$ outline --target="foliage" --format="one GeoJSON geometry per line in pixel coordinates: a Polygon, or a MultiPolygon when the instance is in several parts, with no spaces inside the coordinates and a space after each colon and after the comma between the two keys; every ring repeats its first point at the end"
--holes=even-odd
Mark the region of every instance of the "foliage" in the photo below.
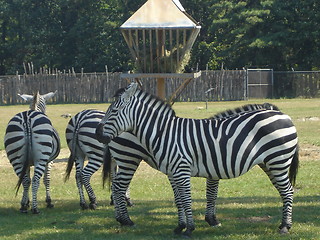
{"type": "MultiPolygon", "coordinates": [[[[62,70],[67,70],[73,67],[78,71],[83,67],[85,72],[95,71],[105,71],[105,65],[111,71],[125,71],[133,68],[128,49],[119,30],[119,26],[126,21],[146,0],[49,0],[0,0],[0,75],[13,74],[17,71],[23,72],[23,63],[32,62],[37,70],[41,67],[55,68],[62,70]]],[[[248,67],[271,68],[278,70],[318,70],[320,65],[319,48],[320,31],[316,27],[320,19],[318,2],[313,0],[298,1],[262,0],[257,1],[219,0],[181,0],[181,3],[189,14],[200,23],[202,29],[193,49],[188,69],[193,69],[198,65],[199,69],[219,69],[223,65],[229,69],[248,67]]]]}

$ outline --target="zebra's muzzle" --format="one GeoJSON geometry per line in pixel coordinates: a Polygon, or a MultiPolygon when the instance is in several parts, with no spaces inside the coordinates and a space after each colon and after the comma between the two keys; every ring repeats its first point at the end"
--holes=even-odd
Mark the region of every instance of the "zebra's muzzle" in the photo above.
{"type": "Polygon", "coordinates": [[[111,139],[110,137],[106,136],[103,135],[103,124],[101,123],[99,123],[96,129],[96,137],[99,142],[106,144],[110,143],[111,139]]]}

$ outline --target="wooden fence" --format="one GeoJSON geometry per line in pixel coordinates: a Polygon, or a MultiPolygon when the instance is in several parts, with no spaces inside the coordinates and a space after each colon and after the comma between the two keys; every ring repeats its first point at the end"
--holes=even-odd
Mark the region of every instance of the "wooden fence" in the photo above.
{"type": "MultiPolygon", "coordinates": [[[[124,87],[128,84],[127,80],[121,78],[119,73],[65,73],[59,72],[52,74],[44,73],[37,74],[29,74],[10,76],[0,76],[0,105],[17,104],[24,102],[16,94],[21,93],[33,94],[36,90],[43,94],[52,91],[58,90],[58,93],[53,102],[58,103],[92,103],[111,102],[114,94],[119,88],[124,87]]],[[[247,98],[247,70],[222,70],[220,71],[202,71],[200,77],[192,80],[176,100],[177,101],[220,101],[243,100],[247,98]]],[[[308,97],[320,97],[320,72],[279,72],[273,71],[273,96],[277,98],[308,97]]],[[[184,79],[166,79],[166,95],[168,99],[176,89],[183,83],[184,79]]],[[[143,79],[142,82],[144,90],[156,95],[156,79],[143,79]]]]}
{"type": "MultiPolygon", "coordinates": [[[[54,74],[49,74],[45,73],[39,74],[29,74],[10,76],[0,76],[0,105],[15,104],[24,102],[16,94],[21,93],[33,94],[35,90],[43,94],[52,91],[58,90],[58,94],[53,101],[56,103],[93,103],[108,102],[112,101],[113,95],[119,88],[124,87],[128,84],[127,80],[121,78],[119,73],[83,73],[79,74],[73,73],[63,73],[59,72],[54,74]]],[[[245,71],[206,71],[201,73],[200,77],[191,81],[177,99],[177,101],[205,101],[206,97],[210,100],[240,100],[244,99],[245,79],[245,71]],[[208,89],[212,89],[208,94],[204,94],[208,89]]],[[[166,95],[168,99],[176,89],[183,83],[184,79],[166,79],[166,95]]],[[[156,79],[143,79],[141,81],[144,89],[152,94],[156,94],[156,79]]]]}

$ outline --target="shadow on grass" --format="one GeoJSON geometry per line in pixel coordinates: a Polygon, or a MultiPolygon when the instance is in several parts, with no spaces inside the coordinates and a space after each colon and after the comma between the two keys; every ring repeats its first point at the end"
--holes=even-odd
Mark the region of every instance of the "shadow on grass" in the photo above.
{"type": "MultiPolygon", "coordinates": [[[[161,201],[157,200],[134,201],[135,206],[128,209],[132,220],[136,223],[136,227],[121,227],[116,221],[114,217],[114,207],[109,205],[109,201],[101,201],[96,210],[81,210],[78,201],[72,200],[64,200],[63,202],[59,200],[55,202],[55,208],[51,209],[41,208],[41,212],[39,215],[27,214],[21,214],[16,208],[0,208],[0,235],[8,239],[16,239],[18,235],[20,239],[133,239],[163,239],[178,238],[171,233],[177,223],[177,211],[173,202],[168,200],[161,201]]],[[[282,204],[279,197],[233,197],[229,198],[219,198],[217,208],[217,215],[223,226],[219,228],[210,228],[204,220],[205,206],[205,199],[193,199],[193,213],[195,218],[196,228],[194,235],[199,238],[211,236],[221,237],[227,234],[244,235],[244,236],[253,234],[259,236],[267,232],[274,234],[277,233],[277,228],[281,220],[281,214],[282,204]]],[[[298,224],[320,225],[319,213],[320,205],[320,196],[295,197],[293,209],[294,215],[294,222],[293,229],[298,224]]]]}

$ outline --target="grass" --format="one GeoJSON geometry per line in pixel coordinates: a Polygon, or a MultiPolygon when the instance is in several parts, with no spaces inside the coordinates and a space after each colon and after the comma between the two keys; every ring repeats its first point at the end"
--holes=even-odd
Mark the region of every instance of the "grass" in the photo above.
{"type": "MultiPolygon", "coordinates": [[[[55,208],[46,210],[44,187],[40,186],[38,197],[41,214],[37,215],[19,213],[21,190],[16,198],[14,188],[17,182],[17,178],[3,151],[0,156],[0,230],[0,239],[8,240],[17,239],[25,240],[38,239],[141,239],[182,239],[171,232],[177,223],[176,209],[173,200],[173,194],[167,178],[163,174],[152,169],[145,164],[141,164],[131,184],[131,197],[136,205],[128,210],[132,219],[137,224],[133,227],[120,227],[114,218],[114,209],[109,204],[110,191],[102,188],[101,179],[101,170],[93,176],[91,181],[99,202],[97,210],[80,211],[78,193],[73,176],[67,183],[63,182],[66,162],[55,163],[52,172],[52,197],[55,208]]],[[[192,183],[193,211],[196,225],[196,229],[193,234],[194,239],[318,239],[320,235],[320,221],[319,212],[320,206],[319,173],[320,165],[318,148],[310,154],[303,153],[298,177],[293,209],[293,225],[290,235],[283,236],[278,234],[277,228],[281,220],[281,201],[278,194],[262,171],[256,167],[241,177],[229,180],[221,181],[219,191],[217,215],[222,224],[221,228],[210,228],[203,219],[206,205],[205,196],[205,179],[193,178],[192,183]]],[[[307,118],[320,116],[320,99],[291,99],[289,100],[269,100],[291,116],[296,126],[302,147],[311,146],[320,146],[319,137],[320,121],[312,121],[307,118]]],[[[205,103],[178,103],[174,105],[177,115],[185,117],[202,118],[211,116],[217,112],[243,104],[263,101],[253,101],[246,102],[213,102],[208,104],[208,110],[198,108],[205,107],[205,103]]],[[[83,109],[90,108],[105,110],[109,104],[96,104],[84,105],[49,105],[47,112],[53,123],[60,133],[63,148],[66,148],[64,130],[69,120],[59,117],[64,113],[69,113],[73,115],[83,109]]],[[[2,147],[5,126],[14,113],[28,109],[27,105],[17,106],[1,106],[0,133],[2,147]]],[[[64,151],[65,155],[58,158],[65,158],[68,152],[64,151]]]]}

